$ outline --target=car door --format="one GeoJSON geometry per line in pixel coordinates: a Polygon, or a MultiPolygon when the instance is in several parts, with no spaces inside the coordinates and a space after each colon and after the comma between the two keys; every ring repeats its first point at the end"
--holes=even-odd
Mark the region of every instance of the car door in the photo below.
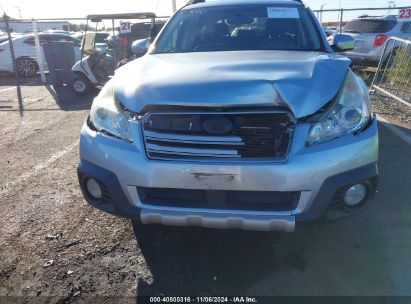
{"type": "MultiPolygon", "coordinates": [[[[60,36],[62,36],[63,35],[55,34],[39,34],[39,39],[40,45],[43,46],[44,43],[48,43],[62,41],[60,36]]],[[[42,60],[44,68],[45,69],[47,69],[47,64],[44,53],[43,48],[43,47],[41,47],[42,60]]],[[[36,49],[35,48],[35,44],[33,48],[34,49],[35,55],[34,57],[37,57],[36,49]]],[[[34,41],[34,36],[33,39],[34,41]]]]}
{"type": "Polygon", "coordinates": [[[74,51],[75,59],[76,62],[80,60],[81,56],[81,41],[80,41],[77,39],[68,35],[64,35],[60,34],[58,35],[53,35],[57,37],[55,37],[55,41],[64,42],[73,42],[74,51]]]}
{"type": "MultiPolygon", "coordinates": [[[[15,57],[17,58],[26,57],[34,59],[38,62],[37,58],[37,54],[34,35],[29,35],[29,36],[19,39],[15,39],[13,44],[14,48],[15,57]]],[[[45,38],[44,35],[39,35],[40,46],[41,45],[45,42],[45,38]]],[[[42,55],[43,61],[45,64],[44,55],[42,55]]]]}
{"type": "Polygon", "coordinates": [[[35,44],[34,35],[32,35],[20,41],[20,43],[13,43],[14,49],[15,54],[16,58],[23,57],[37,58],[35,44]]]}

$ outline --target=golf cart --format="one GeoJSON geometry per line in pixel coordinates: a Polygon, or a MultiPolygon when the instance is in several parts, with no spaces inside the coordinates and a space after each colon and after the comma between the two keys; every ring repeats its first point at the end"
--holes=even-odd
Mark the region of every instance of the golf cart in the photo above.
{"type": "Polygon", "coordinates": [[[114,75],[114,71],[121,65],[128,61],[132,56],[131,45],[133,41],[145,38],[153,39],[156,34],[155,14],[151,13],[128,13],[126,14],[114,14],[92,15],[87,16],[87,24],[85,33],[82,40],[81,53],[81,59],[72,67],[72,71],[75,75],[70,82],[70,87],[76,95],[87,95],[92,87],[102,86],[114,75]],[[109,20],[112,33],[105,41],[106,47],[100,45],[96,45],[96,35],[98,34],[99,24],[105,28],[104,20],[109,20]],[[95,23],[95,27],[93,31],[88,31],[90,22],[95,23]],[[136,28],[141,29],[142,24],[146,25],[145,32],[135,30],[136,28]],[[132,25],[132,20],[138,21],[132,25]]]}

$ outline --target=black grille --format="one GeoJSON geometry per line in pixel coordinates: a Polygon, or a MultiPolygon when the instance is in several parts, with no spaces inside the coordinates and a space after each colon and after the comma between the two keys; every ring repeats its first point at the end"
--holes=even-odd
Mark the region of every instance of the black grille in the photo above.
{"type": "Polygon", "coordinates": [[[151,188],[137,187],[138,193],[140,199],[144,204],[174,207],[204,209],[216,209],[235,210],[258,211],[289,211],[296,208],[300,196],[300,192],[256,191],[236,191],[214,190],[199,190],[183,189],[161,188],[151,188]]]}
{"type": "Polygon", "coordinates": [[[219,158],[232,159],[245,158],[249,159],[254,158],[260,159],[265,158],[286,159],[294,129],[294,124],[288,112],[234,113],[225,113],[159,113],[146,115],[143,122],[143,130],[147,153],[150,158],[219,158]]]}

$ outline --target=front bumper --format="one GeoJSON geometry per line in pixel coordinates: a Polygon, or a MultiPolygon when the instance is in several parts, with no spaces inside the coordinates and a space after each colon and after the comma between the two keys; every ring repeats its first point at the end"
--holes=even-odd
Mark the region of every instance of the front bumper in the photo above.
{"type": "Polygon", "coordinates": [[[361,133],[354,135],[348,135],[332,141],[310,147],[305,147],[305,140],[310,126],[306,124],[297,126],[295,132],[288,161],[280,163],[266,162],[222,162],[198,163],[194,162],[153,160],[147,159],[142,142],[141,127],[138,122],[132,122],[131,127],[135,143],[128,143],[91,130],[86,123],[82,130],[80,144],[80,155],[81,161],[78,168],[79,181],[85,197],[88,202],[97,208],[110,213],[141,221],[145,224],[155,223],[171,225],[270,231],[293,231],[297,222],[316,220],[321,218],[336,219],[346,217],[360,212],[367,206],[375,191],[377,183],[378,133],[375,118],[371,125],[361,133]],[[283,211],[254,211],[202,209],[162,206],[146,204],[139,197],[137,187],[188,189],[202,189],[256,191],[299,191],[300,195],[298,203],[293,210],[283,211]],[[345,208],[336,195],[353,184],[359,182],[367,184],[369,192],[366,202],[358,208],[350,209],[345,208]],[[84,187],[84,180],[89,177],[95,178],[103,188],[103,200],[97,201],[91,199],[84,187]],[[208,177],[204,179],[197,179],[195,174],[203,174],[208,177]],[[233,178],[226,179],[227,174],[233,178]]]}

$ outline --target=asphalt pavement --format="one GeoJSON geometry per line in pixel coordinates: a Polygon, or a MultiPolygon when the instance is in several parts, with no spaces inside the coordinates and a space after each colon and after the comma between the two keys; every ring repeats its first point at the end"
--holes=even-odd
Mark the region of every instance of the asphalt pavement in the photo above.
{"type": "Polygon", "coordinates": [[[0,84],[0,204],[0,295],[44,299],[52,298],[69,301],[84,301],[89,297],[120,297],[118,302],[141,295],[241,295],[245,296],[286,295],[411,295],[411,145],[386,125],[402,128],[404,134],[411,134],[408,126],[386,121],[379,124],[380,135],[379,190],[371,206],[362,214],[342,221],[297,226],[295,233],[269,233],[155,226],[132,226],[129,221],[105,214],[87,205],[82,197],[77,183],[78,143],[80,129],[89,109],[92,97],[77,98],[66,88],[43,87],[35,78],[22,87],[24,110],[21,117],[17,104],[15,88],[11,79],[2,77],[0,84]]]}

